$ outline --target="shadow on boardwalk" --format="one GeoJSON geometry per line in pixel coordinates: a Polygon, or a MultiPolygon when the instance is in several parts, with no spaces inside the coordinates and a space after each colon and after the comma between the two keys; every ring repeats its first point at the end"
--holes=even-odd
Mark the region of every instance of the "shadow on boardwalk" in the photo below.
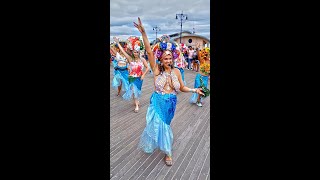
{"type": "MultiPolygon", "coordinates": [[[[145,126],[145,119],[146,113],[149,103],[150,97],[154,89],[153,82],[153,75],[147,74],[144,80],[142,88],[142,96],[140,100],[140,109],[139,113],[133,113],[134,108],[133,101],[125,101],[120,97],[116,96],[116,90],[112,89],[111,82],[113,75],[113,68],[110,66],[110,159],[110,179],[114,180],[119,179],[123,180],[134,179],[148,179],[152,180],[157,179],[164,179],[201,180],[210,179],[210,96],[205,99],[203,103],[203,107],[199,107],[194,104],[188,103],[192,93],[183,93],[181,92],[177,95],[178,99],[175,115],[171,123],[174,136],[173,149],[173,165],[169,167],[165,165],[163,160],[164,154],[158,150],[155,151],[151,154],[147,154],[137,148],[140,136],[145,126]]],[[[188,87],[193,87],[196,72],[185,70],[185,76],[188,87]]]]}

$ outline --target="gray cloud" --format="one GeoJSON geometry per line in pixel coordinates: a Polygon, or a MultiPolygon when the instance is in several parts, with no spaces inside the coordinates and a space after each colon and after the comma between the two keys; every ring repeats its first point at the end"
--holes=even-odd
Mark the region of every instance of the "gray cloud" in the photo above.
{"type": "Polygon", "coordinates": [[[164,34],[170,34],[180,32],[180,21],[175,19],[176,15],[182,12],[188,16],[188,20],[183,23],[183,30],[192,31],[195,29],[196,34],[204,36],[210,39],[210,0],[200,0],[196,1],[192,0],[161,0],[156,1],[138,0],[133,1],[131,0],[111,0],[110,5],[110,41],[113,41],[111,37],[116,36],[124,40],[130,36],[141,36],[140,32],[133,26],[133,22],[137,22],[137,17],[140,17],[148,35],[149,40],[151,41],[155,39],[155,31],[153,31],[153,27],[158,26],[162,30],[158,32],[158,37],[164,34]]]}

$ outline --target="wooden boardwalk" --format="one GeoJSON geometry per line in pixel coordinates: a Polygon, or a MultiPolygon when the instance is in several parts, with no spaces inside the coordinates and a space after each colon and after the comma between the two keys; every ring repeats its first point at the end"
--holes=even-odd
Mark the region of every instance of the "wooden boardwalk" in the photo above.
{"type": "MultiPolygon", "coordinates": [[[[188,103],[192,93],[183,93],[181,92],[177,95],[178,99],[175,115],[171,123],[174,137],[173,148],[173,165],[170,167],[166,166],[163,159],[165,155],[157,149],[151,154],[147,154],[138,148],[140,136],[145,126],[146,117],[146,113],[151,95],[154,89],[153,82],[153,75],[147,74],[144,80],[142,88],[142,96],[140,100],[140,109],[138,113],[134,113],[134,105],[133,101],[124,101],[121,96],[116,96],[117,91],[111,87],[111,82],[113,75],[113,68],[111,65],[110,70],[110,162],[110,179],[115,180],[141,179],[174,180],[178,179],[185,180],[203,180],[210,179],[210,96],[203,101],[203,107],[199,107],[194,104],[188,103]]],[[[188,87],[193,87],[196,72],[185,70],[185,77],[188,87]]]]}

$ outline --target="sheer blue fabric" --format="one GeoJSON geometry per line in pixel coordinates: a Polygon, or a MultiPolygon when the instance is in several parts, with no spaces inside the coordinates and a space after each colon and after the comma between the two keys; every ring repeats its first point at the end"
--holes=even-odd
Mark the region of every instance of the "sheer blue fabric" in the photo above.
{"type": "Polygon", "coordinates": [[[186,82],[184,78],[184,69],[182,68],[178,68],[180,71],[182,77],[183,83],[184,81],[184,86],[186,86],[186,82]]]}
{"type": "Polygon", "coordinates": [[[161,94],[154,92],[150,99],[150,105],[148,108],[146,116],[146,126],[140,138],[139,146],[143,151],[147,153],[152,153],[157,147],[166,154],[172,157],[172,153],[173,135],[172,130],[170,126],[171,120],[173,119],[176,107],[177,100],[177,96],[173,94],[161,94]]]}
{"type": "Polygon", "coordinates": [[[114,66],[115,68],[113,75],[114,75],[112,82],[112,87],[116,89],[121,85],[122,86],[121,90],[123,91],[127,91],[129,87],[128,75],[129,75],[127,68],[127,66],[123,67],[120,67],[115,64],[117,66],[114,66]]]}
{"type": "Polygon", "coordinates": [[[129,86],[126,92],[122,97],[126,100],[131,100],[133,97],[133,95],[135,99],[139,99],[141,96],[142,91],[141,90],[143,81],[140,77],[136,77],[134,81],[129,83],[129,86]]]}
{"type": "MultiPolygon", "coordinates": [[[[194,88],[199,88],[200,86],[200,76],[201,76],[205,87],[209,86],[208,85],[208,76],[204,76],[198,73],[196,76],[195,81],[194,88]]],[[[199,95],[196,93],[192,93],[192,95],[189,102],[192,103],[196,103],[199,95]]],[[[200,99],[200,102],[204,101],[203,100],[202,96],[200,99]]]]}

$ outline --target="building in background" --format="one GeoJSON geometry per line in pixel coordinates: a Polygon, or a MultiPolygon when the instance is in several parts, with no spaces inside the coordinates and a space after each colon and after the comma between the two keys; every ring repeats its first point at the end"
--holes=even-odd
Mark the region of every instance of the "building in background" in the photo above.
{"type": "MultiPolygon", "coordinates": [[[[203,36],[195,34],[196,33],[192,33],[189,31],[182,31],[181,39],[181,43],[185,44],[187,46],[193,46],[191,47],[195,48],[197,43],[201,44],[200,45],[200,48],[209,47],[210,49],[210,40],[203,36]]],[[[178,33],[170,34],[170,39],[178,43],[180,43],[180,32],[178,33]]]]}
{"type": "MultiPolygon", "coordinates": [[[[194,47],[195,49],[198,42],[200,44],[200,48],[209,47],[210,49],[210,40],[207,38],[203,36],[195,34],[196,33],[192,33],[189,31],[182,31],[181,42],[182,43],[189,47],[190,46],[194,47]]],[[[170,39],[178,43],[179,45],[180,41],[180,32],[172,34],[169,35],[170,39]]],[[[155,43],[155,40],[154,40],[149,44],[151,45],[155,43]]]]}
{"type": "MultiPolygon", "coordinates": [[[[182,31],[181,39],[181,43],[182,43],[189,47],[190,46],[192,46],[194,49],[196,46],[198,42],[200,44],[200,48],[209,47],[210,49],[210,40],[207,38],[203,36],[198,35],[189,31],[182,31]]],[[[178,43],[179,45],[180,41],[180,32],[172,34],[169,35],[171,40],[172,40],[178,43]]],[[[150,43],[151,45],[155,43],[155,40],[154,40],[150,43]]]]}

